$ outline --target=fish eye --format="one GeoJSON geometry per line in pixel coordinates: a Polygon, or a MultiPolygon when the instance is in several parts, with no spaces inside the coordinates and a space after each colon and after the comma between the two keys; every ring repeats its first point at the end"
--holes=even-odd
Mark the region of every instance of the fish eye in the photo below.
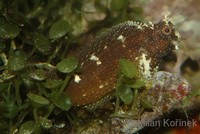
{"type": "Polygon", "coordinates": [[[162,30],[162,32],[164,35],[168,35],[171,34],[172,30],[173,29],[169,26],[164,26],[162,30]]]}

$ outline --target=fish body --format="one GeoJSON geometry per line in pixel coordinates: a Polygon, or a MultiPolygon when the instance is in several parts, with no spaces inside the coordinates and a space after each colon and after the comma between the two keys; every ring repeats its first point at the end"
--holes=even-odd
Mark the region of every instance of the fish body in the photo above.
{"type": "Polygon", "coordinates": [[[127,59],[136,64],[140,70],[141,76],[145,78],[151,77],[151,71],[158,66],[160,61],[162,57],[172,51],[177,43],[178,39],[173,25],[170,21],[163,19],[159,23],[155,24],[150,23],[148,24],[130,21],[125,22],[117,25],[111,28],[99,35],[92,41],[88,44],[84,46],[80,49],[76,51],[74,55],[79,59],[80,63],[80,67],[82,71],[76,78],[78,77],[78,80],[71,80],[65,91],[70,98],[74,106],[86,106],[90,104],[94,103],[100,100],[108,95],[115,90],[115,86],[117,79],[117,73],[119,69],[119,60],[123,58],[127,59]]]}

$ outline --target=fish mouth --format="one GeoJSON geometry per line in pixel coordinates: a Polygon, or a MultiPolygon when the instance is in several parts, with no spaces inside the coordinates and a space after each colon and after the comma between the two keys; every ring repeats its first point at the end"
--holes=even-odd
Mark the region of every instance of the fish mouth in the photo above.
{"type": "Polygon", "coordinates": [[[175,50],[179,50],[180,49],[179,44],[179,43],[181,39],[181,37],[179,32],[175,31],[174,34],[174,38],[176,38],[172,40],[172,45],[173,45],[175,50]]]}

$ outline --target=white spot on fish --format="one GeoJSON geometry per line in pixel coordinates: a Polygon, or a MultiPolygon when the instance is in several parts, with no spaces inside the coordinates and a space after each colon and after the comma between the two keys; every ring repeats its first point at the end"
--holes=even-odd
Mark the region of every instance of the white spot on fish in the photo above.
{"type": "Polygon", "coordinates": [[[150,20],[149,22],[149,27],[153,30],[154,29],[154,25],[150,20]]]}
{"type": "Polygon", "coordinates": [[[100,65],[101,63],[101,62],[97,56],[96,57],[94,53],[93,53],[90,58],[90,60],[95,61],[96,61],[96,65],[100,65]]]}
{"type": "Polygon", "coordinates": [[[124,36],[122,35],[121,35],[116,39],[119,40],[122,42],[126,41],[125,40],[124,36]]]}
{"type": "Polygon", "coordinates": [[[82,80],[81,79],[79,75],[75,75],[74,77],[74,81],[77,83],[78,83],[82,80]]]}
{"type": "Polygon", "coordinates": [[[97,61],[96,64],[99,65],[101,64],[101,61],[97,61]]]}
{"type": "Polygon", "coordinates": [[[99,87],[100,89],[104,87],[104,85],[100,85],[99,87]]]}
{"type": "Polygon", "coordinates": [[[134,22],[132,21],[127,21],[128,26],[133,26],[134,24],[134,22]]]}
{"type": "Polygon", "coordinates": [[[83,94],[83,97],[87,96],[85,95],[87,94],[83,94]]]}
{"type": "Polygon", "coordinates": [[[93,53],[90,58],[90,60],[97,61],[100,59],[96,56],[95,55],[94,53],[93,53]]]}
{"type": "Polygon", "coordinates": [[[143,24],[142,26],[144,27],[148,27],[148,24],[144,23],[143,24]]]}
{"type": "Polygon", "coordinates": [[[142,30],[143,28],[143,23],[137,22],[132,23],[135,24],[133,25],[137,27],[135,28],[142,30]]]}
{"type": "Polygon", "coordinates": [[[146,54],[142,53],[141,57],[140,58],[139,63],[140,67],[143,72],[142,74],[144,78],[148,78],[147,79],[151,77],[151,69],[150,65],[151,61],[151,57],[148,61],[146,58],[146,54]]]}
{"type": "Polygon", "coordinates": [[[82,67],[84,64],[84,62],[82,62],[81,65],[82,67]]]}

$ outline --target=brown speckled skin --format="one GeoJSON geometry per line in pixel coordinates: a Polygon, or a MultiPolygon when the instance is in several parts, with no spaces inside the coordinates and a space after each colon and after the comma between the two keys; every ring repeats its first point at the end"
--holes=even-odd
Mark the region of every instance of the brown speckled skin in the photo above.
{"type": "Polygon", "coordinates": [[[79,60],[80,62],[82,73],[79,75],[82,80],[78,83],[74,82],[74,80],[71,80],[65,91],[68,94],[72,101],[74,106],[78,106],[87,105],[95,102],[99,100],[113,91],[116,83],[116,75],[119,68],[119,61],[122,57],[128,59],[138,65],[138,61],[134,58],[141,56],[142,53],[145,53],[151,60],[151,68],[155,67],[159,62],[161,57],[165,55],[173,49],[174,49],[174,45],[172,45],[172,41],[177,41],[177,37],[175,34],[174,28],[170,21],[167,25],[165,21],[161,21],[154,25],[154,29],[151,29],[150,26],[143,26],[142,29],[137,28],[137,26],[129,23],[131,22],[126,22],[113,27],[112,28],[96,37],[92,42],[76,52],[75,55],[79,60]],[[90,60],[92,54],[98,57],[101,64],[97,66],[96,61],[90,60]],[[121,35],[125,38],[124,42],[117,38],[121,35]]]}

